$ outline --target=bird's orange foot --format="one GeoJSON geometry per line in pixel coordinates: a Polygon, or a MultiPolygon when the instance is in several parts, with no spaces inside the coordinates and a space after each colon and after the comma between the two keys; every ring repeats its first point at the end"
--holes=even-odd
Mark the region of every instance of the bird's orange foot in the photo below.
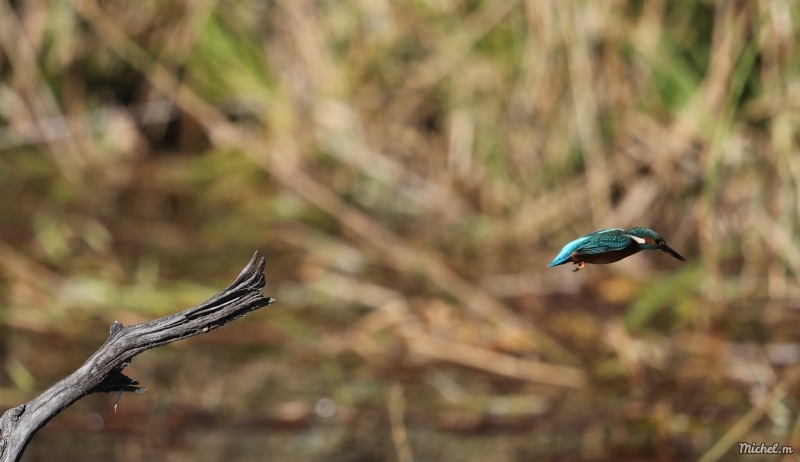
{"type": "Polygon", "coordinates": [[[576,267],[571,271],[576,272],[582,270],[585,266],[586,265],[585,262],[581,261],[582,262],[576,262],[572,264],[576,267]]]}

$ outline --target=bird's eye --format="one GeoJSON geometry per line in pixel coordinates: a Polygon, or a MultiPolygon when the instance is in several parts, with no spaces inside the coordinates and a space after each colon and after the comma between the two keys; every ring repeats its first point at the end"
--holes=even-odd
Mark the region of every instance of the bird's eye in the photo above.
{"type": "Polygon", "coordinates": [[[656,245],[659,245],[660,246],[665,244],[663,240],[662,239],[659,239],[655,240],[656,245]]]}

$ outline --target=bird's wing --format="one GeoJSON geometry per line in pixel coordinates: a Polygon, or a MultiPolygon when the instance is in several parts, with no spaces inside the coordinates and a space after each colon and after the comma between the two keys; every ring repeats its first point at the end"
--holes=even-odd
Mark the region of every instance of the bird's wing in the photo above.
{"type": "Polygon", "coordinates": [[[633,237],[624,233],[624,230],[616,230],[615,228],[614,232],[602,233],[594,235],[590,238],[583,241],[579,245],[572,249],[571,254],[578,255],[588,255],[623,250],[634,242],[633,237]]]}
{"type": "Polygon", "coordinates": [[[585,255],[594,254],[623,249],[633,242],[631,238],[624,234],[625,230],[617,228],[612,228],[594,232],[581,237],[565,245],[560,252],[548,266],[557,266],[566,263],[573,254],[578,256],[585,255]]]}

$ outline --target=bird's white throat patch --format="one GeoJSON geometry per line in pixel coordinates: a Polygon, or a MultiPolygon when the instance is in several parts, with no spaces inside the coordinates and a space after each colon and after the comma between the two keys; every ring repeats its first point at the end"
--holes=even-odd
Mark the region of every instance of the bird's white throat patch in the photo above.
{"type": "Polygon", "coordinates": [[[645,244],[646,240],[637,236],[625,234],[625,236],[629,237],[639,244],[645,244]]]}

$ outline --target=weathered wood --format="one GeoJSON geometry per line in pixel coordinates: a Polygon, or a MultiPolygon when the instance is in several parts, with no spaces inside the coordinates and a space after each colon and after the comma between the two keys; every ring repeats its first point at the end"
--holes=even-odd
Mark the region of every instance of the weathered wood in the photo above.
{"type": "Polygon", "coordinates": [[[0,462],[18,461],[34,434],[61,411],[88,394],[100,392],[146,392],[146,388],[138,387],[138,382],[122,374],[122,370],[131,363],[133,357],[149,349],[211,331],[264,306],[274,303],[274,299],[262,295],[261,290],[265,284],[263,272],[265,261],[256,252],[251,260],[236,279],[227,289],[195,307],[155,320],[126,327],[115,321],[111,326],[109,336],[103,345],[75,372],[51,387],[30,402],[10,409],[0,417],[0,462]]]}

